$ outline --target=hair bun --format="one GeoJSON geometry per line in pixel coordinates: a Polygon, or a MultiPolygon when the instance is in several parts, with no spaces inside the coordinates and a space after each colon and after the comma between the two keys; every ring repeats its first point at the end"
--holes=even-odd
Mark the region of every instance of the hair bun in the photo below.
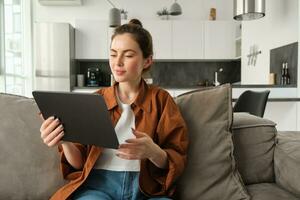
{"type": "Polygon", "coordinates": [[[143,26],[140,20],[136,19],[131,19],[128,24],[132,25],[136,25],[137,26],[143,27],[143,26]]]}

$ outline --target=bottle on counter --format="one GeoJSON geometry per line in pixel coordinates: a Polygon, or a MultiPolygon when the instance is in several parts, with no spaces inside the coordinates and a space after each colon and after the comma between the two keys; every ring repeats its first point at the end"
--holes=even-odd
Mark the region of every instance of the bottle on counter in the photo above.
{"type": "Polygon", "coordinates": [[[289,85],[290,83],[290,78],[288,64],[286,61],[285,66],[285,72],[286,80],[286,84],[289,85]]]}
{"type": "Polygon", "coordinates": [[[285,63],[282,63],[281,75],[280,84],[282,85],[286,85],[286,76],[285,63]]]}

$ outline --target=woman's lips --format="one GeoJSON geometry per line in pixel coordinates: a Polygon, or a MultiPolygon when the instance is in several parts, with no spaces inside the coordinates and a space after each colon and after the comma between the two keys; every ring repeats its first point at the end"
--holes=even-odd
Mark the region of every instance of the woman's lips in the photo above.
{"type": "Polygon", "coordinates": [[[119,74],[119,76],[124,74],[126,71],[123,71],[117,70],[115,71],[118,76],[119,74]]]}

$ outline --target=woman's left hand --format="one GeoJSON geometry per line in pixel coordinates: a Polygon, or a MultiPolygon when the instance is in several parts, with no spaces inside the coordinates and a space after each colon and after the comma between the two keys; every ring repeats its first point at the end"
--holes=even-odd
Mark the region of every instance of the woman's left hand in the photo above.
{"type": "Polygon", "coordinates": [[[148,159],[154,163],[157,166],[161,168],[165,168],[167,164],[167,155],[165,151],[163,150],[156,144],[153,141],[146,133],[132,129],[133,133],[133,134],[137,137],[133,139],[129,139],[125,141],[127,143],[120,144],[117,154],[120,158],[131,160],[137,160],[148,159]]]}

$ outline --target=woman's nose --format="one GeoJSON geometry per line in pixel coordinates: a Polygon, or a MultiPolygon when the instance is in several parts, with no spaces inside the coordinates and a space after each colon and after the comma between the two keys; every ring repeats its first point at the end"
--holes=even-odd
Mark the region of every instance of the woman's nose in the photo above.
{"type": "Polygon", "coordinates": [[[119,66],[123,66],[123,59],[120,55],[119,57],[118,55],[116,64],[119,66]]]}

